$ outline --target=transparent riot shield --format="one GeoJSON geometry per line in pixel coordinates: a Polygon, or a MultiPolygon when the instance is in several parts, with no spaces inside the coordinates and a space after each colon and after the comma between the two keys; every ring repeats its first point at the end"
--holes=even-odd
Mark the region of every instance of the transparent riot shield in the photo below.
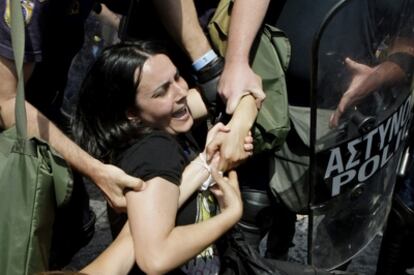
{"type": "MultiPolygon", "coordinates": [[[[330,119],[345,93],[354,87],[363,73],[374,68],[393,52],[394,36],[399,37],[398,28],[387,34],[378,32],[382,29],[378,26],[367,26],[365,30],[368,49],[347,47],[350,35],[341,35],[350,31],[344,22],[353,18],[353,3],[361,0],[348,0],[339,2],[328,14],[315,37],[313,47],[310,129],[310,155],[309,172],[310,186],[309,257],[310,263],[320,268],[332,269],[346,262],[367,246],[382,229],[389,211],[398,165],[400,161],[408,128],[411,120],[412,103],[411,90],[411,81],[405,77],[391,83],[381,76],[377,76],[371,83],[382,83],[362,95],[342,113],[336,127],[330,124],[330,119]],[[367,65],[360,70],[346,62],[347,57],[362,65],[367,65]]],[[[371,20],[380,24],[382,20],[371,20]]],[[[407,10],[403,12],[414,12],[407,10]]]]}

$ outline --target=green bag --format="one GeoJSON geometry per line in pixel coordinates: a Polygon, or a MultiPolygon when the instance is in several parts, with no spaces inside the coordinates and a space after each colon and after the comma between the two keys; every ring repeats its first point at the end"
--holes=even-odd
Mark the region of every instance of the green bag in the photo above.
{"type": "MultiPolygon", "coordinates": [[[[260,152],[264,150],[279,149],[284,142],[290,129],[290,124],[288,108],[287,90],[285,78],[285,73],[289,64],[291,52],[290,44],[285,34],[280,30],[275,27],[265,24],[258,33],[250,54],[251,66],[254,72],[262,78],[263,89],[266,94],[266,97],[259,112],[254,126],[252,132],[254,139],[255,152],[260,152]]],[[[223,56],[225,55],[232,5],[233,0],[221,0],[212,18],[209,23],[208,28],[210,39],[215,49],[223,56]]]]}
{"type": "Polygon", "coordinates": [[[24,101],[23,60],[24,46],[24,26],[20,2],[12,0],[11,5],[12,14],[11,19],[12,30],[11,31],[18,82],[16,102],[16,126],[0,133],[0,215],[1,219],[0,232],[0,242],[1,246],[0,259],[0,274],[9,275],[30,275],[36,272],[47,270],[55,209],[66,202],[69,198],[72,190],[72,180],[71,173],[64,160],[51,149],[47,143],[34,138],[27,139],[27,125],[24,101]]]}

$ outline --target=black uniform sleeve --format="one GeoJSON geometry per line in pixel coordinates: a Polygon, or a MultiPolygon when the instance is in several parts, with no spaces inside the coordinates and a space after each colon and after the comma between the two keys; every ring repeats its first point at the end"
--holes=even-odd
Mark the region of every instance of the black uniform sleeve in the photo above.
{"type": "Polygon", "coordinates": [[[148,135],[137,142],[123,153],[119,162],[119,166],[127,173],[140,178],[145,181],[149,180],[155,177],[160,177],[173,183],[179,185],[181,180],[181,176],[185,166],[185,159],[183,151],[179,144],[173,137],[166,133],[160,132],[156,132],[148,135]]]}
{"type": "Polygon", "coordinates": [[[391,1],[385,0],[375,0],[376,8],[376,21],[379,26],[379,30],[384,33],[391,35],[393,37],[397,36],[413,38],[413,29],[412,27],[414,22],[413,20],[414,18],[413,12],[414,6],[414,1],[410,0],[395,0],[391,1]]]}

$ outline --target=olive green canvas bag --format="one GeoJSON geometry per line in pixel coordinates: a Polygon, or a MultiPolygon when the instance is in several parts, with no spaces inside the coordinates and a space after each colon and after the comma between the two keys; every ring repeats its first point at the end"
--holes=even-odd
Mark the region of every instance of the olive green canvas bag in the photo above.
{"type": "MultiPolygon", "coordinates": [[[[285,72],[289,64],[291,52],[290,44],[285,34],[281,30],[269,25],[265,24],[259,31],[251,51],[250,56],[252,70],[262,78],[263,89],[266,94],[266,98],[263,103],[257,117],[253,132],[255,151],[259,152],[264,150],[277,149],[283,144],[290,129],[290,123],[288,109],[288,105],[287,90],[285,78],[285,72]]],[[[225,56],[230,18],[233,0],[221,0],[213,16],[208,25],[208,30],[210,39],[215,49],[223,56],[225,56]]]]}
{"type": "Polygon", "coordinates": [[[25,41],[24,36],[24,26],[20,1],[11,0],[11,31],[15,62],[18,80],[18,85],[16,101],[16,126],[0,133],[0,220],[0,274],[9,275],[30,275],[40,271],[47,270],[55,209],[69,199],[72,188],[72,179],[70,171],[64,160],[51,149],[47,143],[34,138],[27,138],[27,124],[24,100],[23,59],[25,41]]]}

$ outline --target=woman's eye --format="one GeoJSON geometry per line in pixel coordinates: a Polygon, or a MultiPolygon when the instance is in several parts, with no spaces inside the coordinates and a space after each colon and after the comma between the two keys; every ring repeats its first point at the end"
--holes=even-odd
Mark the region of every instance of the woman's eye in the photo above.
{"type": "Polygon", "coordinates": [[[155,91],[152,97],[161,97],[166,95],[168,91],[168,90],[170,87],[170,83],[166,83],[160,87],[156,90],[155,91]]]}
{"type": "Polygon", "coordinates": [[[161,97],[165,95],[166,95],[167,91],[167,89],[165,88],[159,88],[161,89],[157,89],[153,95],[153,97],[161,97]]]}

